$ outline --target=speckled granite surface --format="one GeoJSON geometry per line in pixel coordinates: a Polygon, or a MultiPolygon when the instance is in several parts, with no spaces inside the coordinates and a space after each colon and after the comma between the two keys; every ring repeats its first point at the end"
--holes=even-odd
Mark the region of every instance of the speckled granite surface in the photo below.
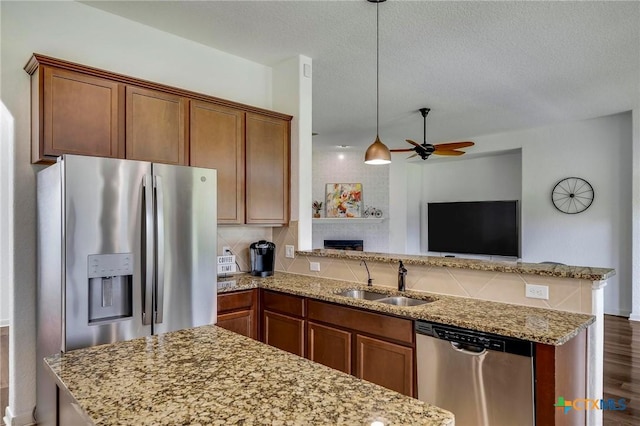
{"type": "Polygon", "coordinates": [[[214,326],[205,326],[186,330],[68,352],[45,360],[60,387],[67,390],[84,410],[88,421],[96,425],[258,425],[368,425],[377,420],[386,425],[453,425],[453,415],[449,412],[340,372],[214,326]]]}
{"type": "Polygon", "coordinates": [[[299,255],[326,257],[356,260],[364,260],[389,263],[396,263],[401,260],[408,265],[421,265],[486,271],[505,272],[567,278],[583,279],[593,281],[599,281],[607,279],[615,274],[615,269],[551,264],[514,262],[506,261],[502,262],[471,259],[409,255],[338,250],[324,249],[316,249],[312,250],[295,252],[299,255]]]}
{"type": "Polygon", "coordinates": [[[402,293],[407,296],[436,301],[420,306],[406,307],[383,304],[378,302],[351,298],[337,295],[338,292],[348,289],[365,289],[386,294],[401,294],[386,287],[368,287],[362,284],[303,275],[276,272],[274,276],[265,278],[253,277],[247,274],[240,274],[224,280],[228,283],[219,287],[219,293],[252,288],[264,288],[370,310],[415,319],[422,319],[455,326],[552,345],[560,345],[568,341],[595,321],[595,317],[591,315],[480,300],[476,299],[409,291],[402,293]]]}

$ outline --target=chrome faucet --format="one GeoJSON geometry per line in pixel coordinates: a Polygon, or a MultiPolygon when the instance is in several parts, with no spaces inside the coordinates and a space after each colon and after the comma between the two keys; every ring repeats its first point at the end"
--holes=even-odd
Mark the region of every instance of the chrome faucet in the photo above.
{"type": "Polygon", "coordinates": [[[367,272],[367,284],[368,286],[372,286],[372,281],[373,279],[371,278],[369,270],[365,260],[362,260],[360,263],[360,265],[364,264],[365,267],[367,272]]]}
{"type": "Polygon", "coordinates": [[[402,261],[399,261],[398,278],[398,291],[402,291],[401,292],[405,291],[406,286],[405,279],[405,278],[407,274],[407,270],[404,266],[402,261]]]}

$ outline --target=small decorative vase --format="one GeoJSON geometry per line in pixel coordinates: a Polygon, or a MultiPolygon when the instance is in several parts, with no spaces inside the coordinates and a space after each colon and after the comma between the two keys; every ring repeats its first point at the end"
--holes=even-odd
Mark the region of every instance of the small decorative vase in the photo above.
{"type": "Polygon", "coordinates": [[[319,212],[315,212],[313,215],[314,218],[320,218],[321,216],[319,212]]]}

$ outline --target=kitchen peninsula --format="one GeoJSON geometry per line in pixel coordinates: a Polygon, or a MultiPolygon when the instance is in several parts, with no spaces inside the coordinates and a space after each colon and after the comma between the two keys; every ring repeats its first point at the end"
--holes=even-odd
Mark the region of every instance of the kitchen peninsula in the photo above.
{"type": "MultiPolygon", "coordinates": [[[[604,288],[609,278],[616,274],[614,269],[564,265],[553,263],[529,263],[517,261],[491,261],[463,258],[317,249],[297,252],[297,258],[288,266],[287,271],[303,273],[304,268],[309,269],[309,262],[318,262],[322,271],[319,276],[352,280],[343,272],[348,271],[360,281],[365,283],[366,277],[361,261],[366,261],[371,269],[374,282],[393,287],[396,280],[398,261],[402,260],[409,271],[407,278],[407,289],[470,298],[480,304],[481,300],[501,302],[519,305],[526,311],[530,307],[551,308],[555,310],[588,314],[595,316],[595,322],[587,329],[587,397],[597,399],[603,396],[604,294],[604,288]],[[548,290],[548,299],[544,300],[526,297],[526,284],[544,285],[548,290]]],[[[587,412],[587,424],[602,424],[602,411],[587,412]]]]}

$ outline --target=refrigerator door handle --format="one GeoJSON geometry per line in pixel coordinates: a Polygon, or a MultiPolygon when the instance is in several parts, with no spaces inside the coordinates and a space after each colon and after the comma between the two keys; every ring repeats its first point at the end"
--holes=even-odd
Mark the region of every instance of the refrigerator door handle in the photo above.
{"type": "Polygon", "coordinates": [[[150,325],[152,321],[153,309],[153,293],[154,271],[154,217],[153,194],[153,183],[151,175],[145,175],[142,182],[143,188],[143,205],[144,209],[143,218],[143,239],[144,261],[142,267],[143,274],[142,311],[142,325],[150,325]]]}
{"type": "Polygon", "coordinates": [[[156,263],[156,290],[155,323],[163,323],[164,280],[165,247],[164,249],[165,237],[164,197],[162,179],[160,176],[154,176],[156,212],[156,263]]]}

